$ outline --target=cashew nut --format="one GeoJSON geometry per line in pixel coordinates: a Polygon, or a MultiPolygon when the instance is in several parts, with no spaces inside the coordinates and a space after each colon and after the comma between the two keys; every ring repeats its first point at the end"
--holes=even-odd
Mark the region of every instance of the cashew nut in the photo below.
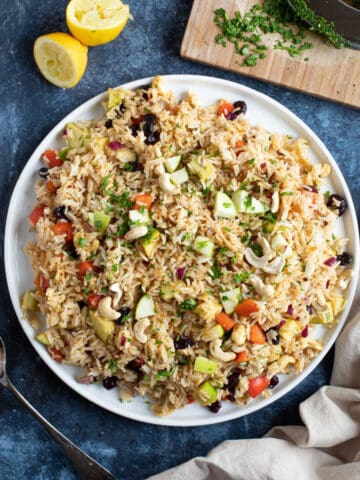
{"type": "Polygon", "coordinates": [[[221,348],[222,339],[215,339],[210,342],[209,347],[211,355],[211,356],[220,361],[227,362],[233,361],[236,357],[236,354],[233,352],[224,352],[221,348]]]}
{"type": "Polygon", "coordinates": [[[236,345],[241,346],[246,342],[246,329],[244,325],[240,324],[234,326],[231,336],[231,339],[236,345]]]}
{"type": "Polygon", "coordinates": [[[138,226],[129,230],[124,236],[125,240],[130,241],[135,240],[144,236],[148,233],[148,227],[146,226],[138,226]]]}
{"type": "Polygon", "coordinates": [[[274,253],[268,241],[263,236],[259,235],[258,238],[257,242],[259,243],[262,248],[263,254],[269,260],[274,254],[274,253]]]}
{"type": "Polygon", "coordinates": [[[163,163],[160,163],[160,162],[156,164],[154,168],[154,174],[158,176],[165,174],[165,169],[163,163]]]}
{"type": "Polygon", "coordinates": [[[244,254],[245,258],[248,262],[251,265],[258,268],[263,268],[267,263],[267,259],[265,256],[259,257],[256,256],[251,248],[250,249],[249,247],[245,249],[245,253],[244,254]]]}
{"type": "Polygon", "coordinates": [[[266,273],[272,274],[276,274],[282,271],[283,268],[285,264],[285,262],[284,258],[280,257],[277,257],[272,261],[267,264],[263,269],[266,273]]]}
{"type": "Polygon", "coordinates": [[[279,195],[278,191],[275,191],[273,195],[272,194],[271,211],[272,213],[276,213],[279,209],[279,195]]]}
{"type": "Polygon", "coordinates": [[[179,188],[172,183],[171,180],[170,174],[166,173],[164,173],[159,176],[159,185],[162,190],[166,193],[173,195],[179,193],[179,188]]]}
{"type": "Polygon", "coordinates": [[[340,277],[338,283],[339,287],[341,290],[345,290],[348,286],[353,275],[353,271],[351,270],[346,270],[340,277]]]}
{"type": "Polygon", "coordinates": [[[144,332],[146,328],[150,326],[151,323],[149,319],[145,317],[141,319],[136,322],[133,328],[134,332],[134,335],[137,341],[143,344],[147,343],[147,336],[144,332]]]}
{"type": "Polygon", "coordinates": [[[99,303],[98,306],[98,310],[100,314],[100,315],[109,320],[114,320],[118,319],[121,315],[120,313],[114,310],[111,306],[112,301],[112,297],[108,296],[102,298],[99,303]]]}
{"type": "Polygon", "coordinates": [[[123,293],[121,289],[120,288],[119,283],[115,283],[111,285],[110,284],[109,290],[115,293],[114,298],[113,296],[113,301],[112,303],[114,308],[116,308],[117,307],[119,303],[123,293]]]}
{"type": "Polygon", "coordinates": [[[264,284],[264,283],[261,278],[256,275],[252,275],[249,280],[249,284],[250,282],[254,287],[256,291],[256,292],[265,297],[272,297],[274,294],[274,288],[272,285],[264,284]]]}

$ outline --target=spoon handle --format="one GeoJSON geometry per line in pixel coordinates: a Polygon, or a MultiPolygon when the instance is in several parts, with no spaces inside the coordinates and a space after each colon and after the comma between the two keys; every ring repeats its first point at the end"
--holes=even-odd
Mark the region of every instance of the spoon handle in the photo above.
{"type": "Polygon", "coordinates": [[[59,444],[72,463],[74,467],[81,477],[86,480],[115,480],[115,477],[108,471],[74,444],[66,437],[61,433],[38,412],[15,387],[7,377],[3,385],[17,397],[17,398],[35,417],[47,430],[59,444]]]}

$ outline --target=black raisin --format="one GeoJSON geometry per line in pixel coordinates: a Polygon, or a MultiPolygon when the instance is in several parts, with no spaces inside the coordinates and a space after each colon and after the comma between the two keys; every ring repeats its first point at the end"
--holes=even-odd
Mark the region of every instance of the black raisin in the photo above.
{"type": "Polygon", "coordinates": [[[312,309],[312,305],[308,305],[307,304],[306,309],[309,314],[312,314],[313,310],[312,309]]]}
{"type": "Polygon", "coordinates": [[[147,138],[152,135],[155,131],[155,127],[154,124],[150,123],[144,123],[143,126],[143,131],[146,138],[147,138]]]}
{"type": "Polygon", "coordinates": [[[66,219],[67,221],[67,217],[65,213],[65,207],[63,206],[59,206],[61,207],[56,207],[53,211],[55,217],[60,220],[61,219],[66,219]]]}
{"type": "Polygon", "coordinates": [[[121,103],[116,109],[115,111],[116,117],[117,118],[119,119],[126,110],[126,105],[125,107],[124,103],[121,103]]]}
{"type": "Polygon", "coordinates": [[[102,382],[103,383],[103,387],[108,390],[112,389],[116,387],[118,382],[118,378],[116,376],[112,376],[110,377],[104,378],[102,382]]]}
{"type": "Polygon", "coordinates": [[[206,407],[213,413],[218,413],[221,408],[221,404],[219,400],[215,401],[215,402],[208,406],[206,407]]]}
{"type": "Polygon", "coordinates": [[[279,334],[278,329],[277,327],[272,327],[266,331],[266,335],[267,341],[273,344],[274,345],[278,345],[280,342],[280,338],[279,334]]]}
{"type": "Polygon", "coordinates": [[[158,131],[154,131],[152,135],[148,136],[145,140],[145,144],[149,145],[153,145],[157,143],[160,139],[160,132],[158,131]]]}
{"type": "Polygon", "coordinates": [[[134,371],[139,372],[142,366],[144,365],[145,361],[141,358],[137,358],[132,360],[126,365],[126,369],[127,368],[134,371]]]}
{"type": "Polygon", "coordinates": [[[157,118],[155,114],[151,113],[148,113],[143,116],[143,121],[146,123],[151,124],[155,124],[157,120],[157,118]]]}
{"type": "Polygon", "coordinates": [[[189,347],[193,346],[194,343],[192,339],[188,337],[183,335],[179,335],[175,340],[174,345],[176,350],[189,348],[189,347]]]}
{"type": "Polygon", "coordinates": [[[279,377],[276,375],[275,375],[270,379],[269,388],[270,389],[272,389],[276,387],[279,383],[279,377]]]}
{"type": "Polygon", "coordinates": [[[338,216],[341,216],[345,211],[347,207],[347,205],[346,201],[344,197],[338,194],[333,194],[331,195],[330,195],[326,204],[328,208],[339,211],[338,212],[338,216]]]}
{"type": "Polygon", "coordinates": [[[226,387],[230,394],[234,395],[239,379],[240,374],[240,370],[238,369],[234,369],[230,375],[227,378],[228,383],[227,383],[226,387]]]}
{"type": "Polygon", "coordinates": [[[109,119],[105,122],[105,126],[107,129],[112,128],[113,124],[113,120],[111,119],[109,119]]]}
{"type": "Polygon", "coordinates": [[[234,109],[234,111],[238,112],[237,115],[241,114],[241,113],[245,114],[247,110],[247,105],[245,101],[240,100],[233,103],[234,109]]]}
{"type": "Polygon", "coordinates": [[[351,263],[352,261],[352,256],[346,252],[341,253],[343,254],[337,255],[336,260],[339,261],[341,266],[346,266],[346,265],[351,263]]]}
{"type": "Polygon", "coordinates": [[[136,137],[138,133],[140,130],[140,125],[138,124],[131,126],[131,130],[132,136],[136,137]]]}
{"type": "Polygon", "coordinates": [[[83,306],[84,307],[88,305],[83,301],[81,301],[77,302],[78,305],[80,310],[82,310],[83,306]]]}
{"type": "Polygon", "coordinates": [[[46,179],[48,177],[49,173],[49,169],[45,167],[43,167],[39,169],[38,173],[41,178],[46,179]]]}

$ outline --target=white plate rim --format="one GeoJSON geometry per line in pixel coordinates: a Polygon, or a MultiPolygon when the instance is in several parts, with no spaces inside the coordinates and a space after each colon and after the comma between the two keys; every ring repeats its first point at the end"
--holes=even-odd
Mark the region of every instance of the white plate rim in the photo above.
{"type": "MultiPolygon", "coordinates": [[[[60,130],[62,125],[78,114],[80,119],[81,112],[104,100],[107,92],[103,92],[83,103],[68,114],[44,137],[24,166],[13,189],[8,208],[5,227],[4,244],[4,259],[6,279],[12,304],[19,322],[26,336],[37,353],[51,370],[67,385],[83,397],[102,408],[118,415],[134,420],[146,423],[163,426],[188,427],[209,425],[226,422],[252,413],[266,407],[288,393],[301,383],[316,367],[323,359],[331,348],[345,323],[355,295],[358,278],[360,255],[359,237],[355,235],[353,240],[354,244],[353,260],[354,276],[347,297],[346,305],[338,324],[333,330],[321,353],[297,376],[270,397],[248,405],[233,412],[222,415],[212,415],[204,419],[180,420],[173,419],[171,415],[166,417],[157,417],[149,411],[149,415],[138,414],[125,411],[121,412],[113,408],[97,398],[97,395],[89,391],[85,393],[82,389],[82,385],[69,377],[61,370],[61,365],[53,361],[46,351],[33,337],[30,332],[25,326],[15,289],[11,261],[11,245],[14,239],[11,231],[15,212],[16,193],[27,181],[32,164],[38,160],[50,138],[56,137],[60,130]]],[[[242,84],[217,77],[187,74],[181,75],[175,74],[173,75],[163,75],[164,80],[180,80],[187,85],[194,83],[204,81],[214,84],[218,83],[221,88],[236,88],[240,94],[243,92],[256,97],[266,103],[271,104],[304,131],[311,140],[320,150],[330,164],[342,188],[342,192],[346,198],[354,232],[358,232],[357,218],[355,209],[348,186],[336,162],[327,148],[315,133],[298,117],[287,108],[277,101],[266,95],[242,84]]],[[[114,88],[134,89],[139,86],[150,83],[153,77],[146,78],[132,81],[114,88]]]]}

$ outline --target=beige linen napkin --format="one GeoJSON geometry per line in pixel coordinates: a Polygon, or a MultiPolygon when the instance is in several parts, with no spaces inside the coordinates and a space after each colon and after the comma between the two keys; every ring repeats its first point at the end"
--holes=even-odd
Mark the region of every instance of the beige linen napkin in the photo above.
{"type": "Polygon", "coordinates": [[[323,387],[300,405],[299,412],[305,426],[274,427],[263,439],[238,440],[225,441],[208,453],[207,457],[198,457],[158,475],[152,476],[149,480],[319,480],[360,480],[360,287],[347,323],[336,343],[335,359],[330,386],[323,387]]]}

